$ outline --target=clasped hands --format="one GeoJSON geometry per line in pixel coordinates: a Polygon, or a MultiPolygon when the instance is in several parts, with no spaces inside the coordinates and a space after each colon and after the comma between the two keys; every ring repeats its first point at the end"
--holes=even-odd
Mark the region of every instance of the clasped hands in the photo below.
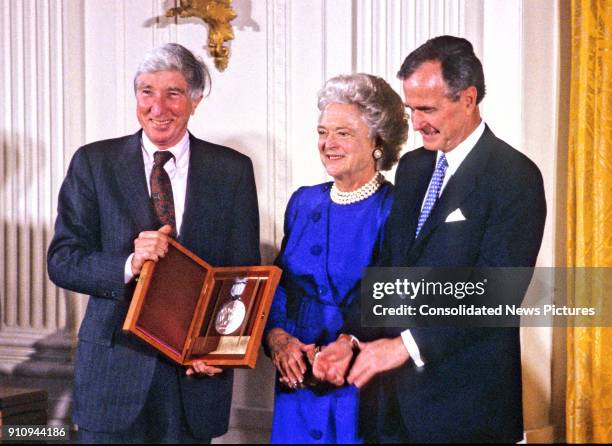
{"type": "Polygon", "coordinates": [[[280,328],[274,328],[268,334],[266,341],[270,350],[272,362],[278,371],[280,375],[279,381],[284,385],[290,388],[304,387],[304,380],[308,369],[307,360],[311,365],[315,359],[315,344],[310,344],[306,345],[280,328]]]}
{"type": "Polygon", "coordinates": [[[315,379],[328,382],[336,386],[340,386],[346,383],[362,388],[377,374],[399,367],[408,361],[410,356],[403,343],[401,337],[389,339],[381,339],[370,342],[361,342],[357,347],[350,336],[342,335],[334,342],[322,348],[320,352],[315,354],[315,348],[313,344],[306,345],[279,328],[270,331],[267,340],[271,352],[272,360],[280,374],[280,382],[292,388],[303,387],[305,375],[307,369],[306,360],[312,364],[312,374],[315,379]]]}
{"type": "MultiPolygon", "coordinates": [[[[170,236],[173,228],[169,225],[164,225],[157,231],[142,231],[134,241],[134,251],[131,262],[132,273],[135,277],[139,275],[141,271],[145,261],[150,260],[156,262],[167,254],[170,236]]],[[[207,365],[204,361],[196,361],[193,365],[188,367],[186,371],[186,376],[213,376],[222,372],[222,369],[212,366],[207,365]]]]}

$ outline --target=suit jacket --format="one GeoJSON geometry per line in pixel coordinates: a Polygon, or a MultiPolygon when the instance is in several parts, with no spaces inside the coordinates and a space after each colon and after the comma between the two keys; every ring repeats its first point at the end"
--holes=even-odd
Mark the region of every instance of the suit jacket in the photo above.
{"type": "MultiPolygon", "coordinates": [[[[74,421],[86,429],[98,432],[113,432],[127,429],[143,407],[156,365],[160,359],[154,350],[121,331],[134,288],[133,283],[124,284],[124,265],[133,248],[134,240],[140,232],[159,228],[148,193],[139,132],[134,135],[93,143],[80,148],[74,155],[59,194],[55,233],[48,252],[48,269],[51,280],[60,287],[91,295],[80,330],[75,362],[74,421]]],[[[260,264],[258,206],[252,164],[249,158],[231,149],[200,140],[190,135],[190,156],[184,217],[178,241],[199,256],[215,266],[260,264]]],[[[211,438],[227,431],[233,376],[230,370],[215,377],[189,378],[181,373],[180,383],[185,415],[195,437],[211,438]]]]}
{"type": "MultiPolygon", "coordinates": [[[[414,235],[423,200],[435,167],[436,153],[422,148],[405,154],[399,164],[396,176],[395,201],[387,224],[381,264],[385,266],[494,267],[529,267],[535,265],[542,238],[546,213],[546,206],[541,173],[533,162],[498,138],[486,127],[480,139],[450,180],[416,239],[414,235]],[[459,208],[465,217],[465,221],[445,222],[449,214],[459,208]]],[[[397,369],[376,379],[362,394],[364,428],[369,435],[380,435],[388,428],[389,418],[394,412],[410,442],[465,442],[486,441],[517,442],[523,435],[519,328],[426,328],[410,329],[425,362],[424,368],[416,368],[412,361],[397,369]]],[[[381,336],[396,337],[403,329],[386,329],[381,336]]],[[[362,331],[365,338],[380,337],[382,333],[362,331]]]]}

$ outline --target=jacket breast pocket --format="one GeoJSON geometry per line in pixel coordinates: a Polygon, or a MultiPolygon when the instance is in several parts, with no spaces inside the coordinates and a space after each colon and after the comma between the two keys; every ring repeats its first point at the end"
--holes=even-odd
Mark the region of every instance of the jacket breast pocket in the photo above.
{"type": "Polygon", "coordinates": [[[473,236],[474,227],[469,222],[464,220],[465,221],[445,222],[435,234],[439,239],[443,240],[445,244],[449,246],[462,245],[473,236]]]}

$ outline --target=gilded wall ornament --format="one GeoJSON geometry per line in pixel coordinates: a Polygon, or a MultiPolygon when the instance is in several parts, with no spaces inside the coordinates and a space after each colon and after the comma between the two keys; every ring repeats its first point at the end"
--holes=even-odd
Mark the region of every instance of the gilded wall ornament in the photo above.
{"type": "Polygon", "coordinates": [[[209,25],[208,48],[209,53],[214,59],[215,65],[219,71],[224,71],[227,67],[229,59],[229,48],[223,45],[227,41],[234,39],[234,34],[230,22],[237,16],[231,5],[231,0],[179,0],[179,5],[166,11],[166,16],[169,17],[177,16],[182,17],[197,17],[201,19],[209,25]]]}

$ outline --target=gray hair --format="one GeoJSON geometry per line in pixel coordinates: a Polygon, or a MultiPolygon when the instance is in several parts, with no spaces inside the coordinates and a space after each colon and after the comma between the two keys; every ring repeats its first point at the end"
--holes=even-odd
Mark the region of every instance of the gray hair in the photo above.
{"type": "Polygon", "coordinates": [[[375,140],[377,146],[381,146],[383,153],[377,167],[382,170],[388,170],[398,161],[401,148],[407,139],[408,129],[408,123],[403,102],[401,98],[384,79],[373,75],[362,73],[347,75],[340,75],[328,80],[318,94],[318,108],[322,113],[327,106],[333,103],[353,104],[358,107],[369,130],[369,136],[375,140]]]}
{"type": "Polygon", "coordinates": [[[144,59],[139,66],[134,77],[134,91],[137,92],[137,80],[140,75],[144,73],[152,73],[162,71],[179,71],[184,77],[188,86],[188,92],[194,101],[204,96],[204,90],[208,87],[210,92],[211,77],[207,67],[204,62],[190,51],[181,45],[176,43],[168,43],[153,49],[146,54],[144,59]]]}

